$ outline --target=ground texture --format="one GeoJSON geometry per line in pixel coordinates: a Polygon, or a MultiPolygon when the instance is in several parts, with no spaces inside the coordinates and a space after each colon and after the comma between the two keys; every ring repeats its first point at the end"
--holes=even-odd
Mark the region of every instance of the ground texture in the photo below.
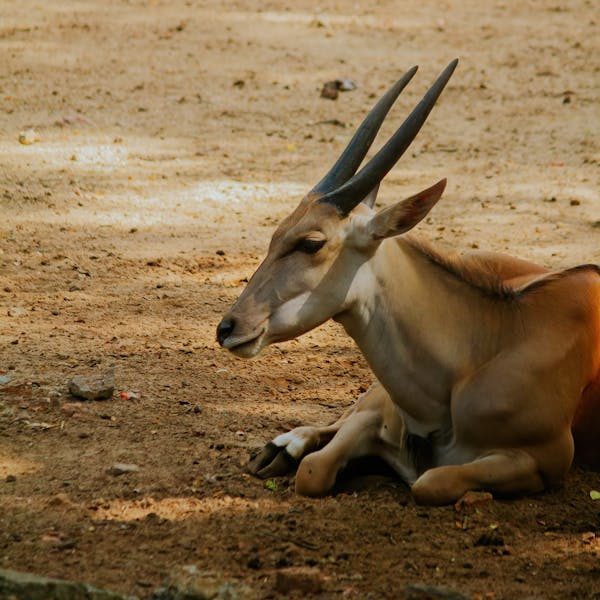
{"type": "Polygon", "coordinates": [[[313,501],[294,496],[292,478],[265,484],[243,473],[250,451],[295,425],[333,421],[371,381],[360,353],[338,327],[330,325],[245,363],[216,347],[214,328],[264,254],[272,229],[331,164],[376,96],[413,63],[422,67],[382,130],[387,136],[442,68],[457,55],[462,62],[416,143],[382,185],[381,205],[408,195],[447,176],[447,194],[418,232],[443,247],[499,249],[557,267],[600,261],[600,202],[598,198],[598,17],[591,2],[334,2],[61,1],[3,3],[0,21],[0,336],[0,420],[0,567],[80,580],[143,597],[175,566],[192,564],[249,586],[261,597],[276,596],[276,572],[291,567],[313,567],[320,576],[323,596],[398,598],[411,582],[448,586],[474,598],[599,598],[600,590],[600,503],[589,496],[600,487],[600,475],[573,470],[562,488],[518,501],[495,500],[466,515],[452,508],[418,508],[403,484],[381,474],[342,485],[336,496],[313,501]],[[100,373],[115,368],[117,391],[112,400],[79,403],[68,395],[67,382],[76,374],[100,373]],[[333,101],[319,97],[323,82],[340,77],[353,78],[359,87],[333,101]],[[108,471],[114,463],[135,463],[140,470],[117,476],[108,471]]]}

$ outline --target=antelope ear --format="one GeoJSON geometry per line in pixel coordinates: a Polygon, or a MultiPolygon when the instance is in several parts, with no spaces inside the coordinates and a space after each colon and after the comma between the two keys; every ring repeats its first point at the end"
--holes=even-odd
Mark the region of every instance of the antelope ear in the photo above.
{"type": "Polygon", "coordinates": [[[374,206],[377,196],[380,184],[378,183],[369,193],[369,194],[361,201],[371,208],[374,206]]]}
{"type": "Polygon", "coordinates": [[[379,212],[371,218],[367,225],[368,232],[373,239],[378,240],[402,234],[411,229],[424,218],[441,197],[446,185],[446,178],[431,187],[413,196],[379,212]]]}

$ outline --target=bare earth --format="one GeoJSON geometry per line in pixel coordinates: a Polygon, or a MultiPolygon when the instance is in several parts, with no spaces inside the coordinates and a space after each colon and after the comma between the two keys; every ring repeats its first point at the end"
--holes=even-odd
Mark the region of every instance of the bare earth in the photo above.
{"type": "Polygon", "coordinates": [[[600,474],[573,470],[562,488],[529,498],[493,501],[465,518],[453,508],[418,508],[404,485],[387,475],[355,478],[330,499],[310,500],[293,495],[293,477],[267,486],[242,471],[249,454],[275,435],[299,424],[332,422],[372,380],[353,342],[334,324],[267,351],[255,361],[240,361],[214,343],[214,328],[265,252],[271,231],[335,159],[375,97],[414,63],[422,68],[393,111],[382,135],[389,135],[444,66],[457,55],[462,62],[416,143],[384,182],[380,196],[382,206],[448,176],[447,194],[418,232],[444,247],[500,249],[556,268],[600,260],[598,15],[591,0],[505,2],[456,1],[315,2],[86,0],[20,1],[0,5],[0,374],[11,377],[0,389],[0,567],[81,580],[144,598],[174,566],[191,564],[249,585],[261,597],[273,597],[277,569],[313,566],[323,575],[325,597],[398,598],[410,582],[448,586],[474,598],[600,598],[600,501],[590,499],[590,490],[600,490],[600,474]],[[112,401],[76,402],[66,390],[74,374],[101,373],[114,365],[118,388],[112,401]],[[334,101],[319,98],[323,82],[340,77],[352,77],[360,87],[334,101]],[[140,471],[117,476],[106,472],[115,462],[136,463],[140,471]],[[37,132],[34,144],[19,145],[19,134],[31,127],[37,132]],[[139,399],[121,399],[120,391],[139,392],[139,399]]]}

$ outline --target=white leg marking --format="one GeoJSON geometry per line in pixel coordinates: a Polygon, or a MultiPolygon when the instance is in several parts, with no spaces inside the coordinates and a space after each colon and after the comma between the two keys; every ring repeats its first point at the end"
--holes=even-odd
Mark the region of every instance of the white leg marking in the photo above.
{"type": "Polygon", "coordinates": [[[300,434],[300,432],[296,430],[291,431],[277,436],[273,441],[274,444],[279,447],[285,447],[287,452],[295,459],[300,459],[303,455],[310,440],[308,435],[304,436],[300,434]]]}

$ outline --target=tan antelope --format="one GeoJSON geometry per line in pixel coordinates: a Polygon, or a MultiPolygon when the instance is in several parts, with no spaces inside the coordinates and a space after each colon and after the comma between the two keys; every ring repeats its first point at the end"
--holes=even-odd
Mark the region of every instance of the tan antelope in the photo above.
{"type": "Polygon", "coordinates": [[[338,421],[327,427],[302,426],[276,437],[248,464],[251,472],[261,477],[279,476],[297,465],[296,492],[314,497],[332,491],[338,472],[352,459],[363,456],[380,456],[410,485],[417,503],[443,504],[455,501],[470,490],[485,490],[502,495],[535,493],[560,481],[570,468],[576,450],[583,461],[600,467],[600,266],[591,264],[553,272],[527,261],[490,252],[473,252],[460,256],[448,256],[404,234],[425,217],[444,192],[445,180],[405,200],[377,212],[372,209],[380,182],[412,142],[458,63],[451,62],[395,134],[361,170],[356,173],[393,102],[416,72],[416,66],[397,82],[372,109],[334,166],[274,232],[266,257],[239,298],[217,328],[218,343],[239,357],[255,357],[266,345],[293,339],[332,318],[343,325],[365,356],[377,380],[338,421]]]}

